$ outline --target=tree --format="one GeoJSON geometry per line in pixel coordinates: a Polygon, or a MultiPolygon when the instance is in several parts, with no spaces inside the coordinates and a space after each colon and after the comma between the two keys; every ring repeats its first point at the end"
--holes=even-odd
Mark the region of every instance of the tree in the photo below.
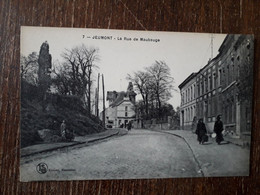
{"type": "Polygon", "coordinates": [[[143,103],[142,106],[142,113],[143,111],[143,107],[145,111],[145,115],[147,119],[148,113],[149,107],[148,109],[149,104],[150,86],[150,77],[149,73],[142,71],[138,71],[133,73],[133,76],[129,75],[128,73],[127,78],[127,79],[132,82],[135,88],[136,92],[142,96],[143,103]]]}
{"type": "Polygon", "coordinates": [[[91,111],[91,90],[93,82],[92,74],[94,69],[98,68],[95,62],[99,61],[98,50],[97,48],[87,48],[83,43],[83,45],[75,47],[71,49],[67,49],[63,52],[62,56],[64,61],[63,62],[63,67],[65,68],[61,68],[55,73],[56,77],[55,80],[55,84],[60,92],[79,96],[83,99],[83,101],[87,103],[88,115],[91,111]]]}
{"type": "Polygon", "coordinates": [[[161,106],[162,108],[162,103],[168,101],[171,96],[171,92],[174,88],[173,87],[174,78],[170,76],[170,69],[167,64],[163,61],[155,61],[155,63],[151,66],[147,68],[146,69],[149,74],[151,78],[148,80],[150,80],[149,85],[151,88],[152,93],[151,96],[151,102],[155,101],[156,105],[156,108],[158,108],[158,117],[161,118],[162,116],[162,111],[161,106]]]}
{"type": "Polygon", "coordinates": [[[148,119],[155,118],[162,119],[166,116],[162,113],[168,113],[168,110],[171,109],[168,105],[167,102],[171,96],[171,91],[174,90],[173,85],[174,80],[170,73],[170,69],[166,63],[162,61],[156,61],[152,66],[146,67],[144,71],[137,71],[133,73],[133,75],[128,74],[127,79],[133,83],[136,92],[142,96],[142,102],[137,103],[136,108],[142,116],[142,118],[148,119]],[[166,109],[167,106],[169,107],[166,109]]]}
{"type": "Polygon", "coordinates": [[[21,78],[25,80],[26,81],[31,84],[36,85],[38,84],[38,77],[37,73],[38,69],[38,54],[35,52],[30,53],[27,57],[22,55],[20,59],[21,69],[21,78]]]}
{"type": "Polygon", "coordinates": [[[69,70],[70,70],[69,66],[66,64],[61,65],[59,64],[54,64],[54,69],[52,71],[55,75],[56,76],[52,79],[52,83],[58,92],[59,94],[66,95],[72,95],[71,90],[72,92],[72,83],[73,83],[70,78],[70,74],[69,70]]]}

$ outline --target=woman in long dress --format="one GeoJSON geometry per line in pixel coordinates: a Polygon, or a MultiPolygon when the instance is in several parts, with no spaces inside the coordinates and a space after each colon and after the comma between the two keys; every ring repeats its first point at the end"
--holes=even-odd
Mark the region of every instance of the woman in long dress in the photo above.
{"type": "Polygon", "coordinates": [[[222,136],[223,126],[223,122],[221,121],[221,117],[219,114],[217,117],[217,121],[215,123],[214,127],[214,131],[216,134],[216,141],[219,145],[221,142],[222,141],[224,141],[223,134],[222,136]]]}
{"type": "Polygon", "coordinates": [[[196,130],[197,138],[199,142],[199,144],[203,144],[205,142],[204,137],[206,136],[207,130],[206,132],[206,127],[204,123],[202,118],[200,119],[199,119],[196,130]]]}

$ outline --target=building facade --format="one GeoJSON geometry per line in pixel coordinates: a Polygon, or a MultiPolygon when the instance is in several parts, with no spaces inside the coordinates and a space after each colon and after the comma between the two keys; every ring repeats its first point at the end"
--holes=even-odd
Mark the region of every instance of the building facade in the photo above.
{"type": "Polygon", "coordinates": [[[133,86],[131,82],[129,84],[126,92],[122,91],[123,92],[109,91],[107,93],[107,100],[109,103],[109,107],[105,109],[105,112],[106,126],[110,128],[126,127],[127,124],[134,121],[136,117],[135,114],[135,100],[136,94],[133,90],[133,86]]]}
{"type": "Polygon", "coordinates": [[[219,103],[221,99],[220,92],[221,94],[221,89],[219,84],[220,82],[219,77],[220,79],[219,70],[219,58],[217,55],[217,57],[209,61],[207,65],[205,66],[198,72],[196,80],[197,93],[196,102],[197,107],[197,111],[196,115],[198,119],[202,118],[207,127],[208,131],[213,131],[213,127],[216,120],[217,115],[221,114],[221,109],[219,103]]]}
{"type": "Polygon", "coordinates": [[[222,117],[225,129],[233,132],[240,137],[247,133],[251,131],[252,108],[253,92],[253,49],[253,37],[250,35],[228,35],[221,46],[219,50],[220,55],[219,70],[221,78],[220,77],[221,99],[222,113],[222,117]]]}
{"type": "Polygon", "coordinates": [[[196,96],[197,98],[196,89],[196,77],[197,73],[192,73],[189,77],[182,82],[179,86],[180,91],[181,95],[180,117],[180,128],[183,129],[194,129],[194,121],[196,121],[196,96]]]}
{"type": "MultiPolygon", "coordinates": [[[[227,35],[219,49],[219,54],[213,59],[208,62],[207,65],[197,72],[192,82],[195,86],[196,112],[195,116],[197,120],[202,118],[209,132],[213,131],[215,121],[217,116],[221,114],[225,130],[234,132],[239,137],[244,133],[250,132],[251,126],[251,121],[253,89],[253,37],[249,35],[227,35]]],[[[186,82],[190,77],[190,76],[179,86],[181,93],[181,104],[180,108],[183,113],[187,112],[186,107],[192,103],[187,102],[187,94],[185,91],[191,86],[191,82],[186,82]]],[[[181,120],[181,126],[184,126],[183,129],[190,129],[190,120],[185,124],[185,113],[184,115],[184,120],[181,120]]],[[[183,116],[181,112],[181,118],[183,116]]]]}

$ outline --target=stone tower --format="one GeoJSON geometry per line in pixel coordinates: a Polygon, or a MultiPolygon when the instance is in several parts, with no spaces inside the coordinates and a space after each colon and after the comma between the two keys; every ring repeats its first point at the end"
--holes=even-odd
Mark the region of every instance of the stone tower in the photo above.
{"type": "Polygon", "coordinates": [[[127,89],[127,93],[126,94],[128,98],[129,96],[130,101],[135,104],[135,100],[136,94],[134,91],[132,82],[129,82],[129,84],[127,89]]]}
{"type": "Polygon", "coordinates": [[[39,89],[41,97],[43,101],[46,100],[46,93],[49,88],[51,83],[51,79],[50,74],[52,65],[51,62],[52,58],[50,54],[49,53],[49,45],[46,40],[41,46],[39,56],[38,62],[39,66],[38,73],[39,85],[39,89]]]}

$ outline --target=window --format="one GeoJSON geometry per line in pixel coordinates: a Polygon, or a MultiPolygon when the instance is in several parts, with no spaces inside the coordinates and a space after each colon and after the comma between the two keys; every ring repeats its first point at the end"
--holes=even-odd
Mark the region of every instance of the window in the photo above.
{"type": "Polygon", "coordinates": [[[115,122],[112,120],[108,120],[108,124],[113,124],[115,122]]]}
{"type": "Polygon", "coordinates": [[[128,115],[128,111],[127,113],[128,110],[128,107],[126,105],[125,108],[125,117],[129,116],[128,115]]]}
{"type": "Polygon", "coordinates": [[[198,82],[197,86],[198,92],[198,98],[200,95],[200,84],[198,82]]]}
{"type": "Polygon", "coordinates": [[[209,92],[212,88],[212,81],[211,76],[208,77],[209,85],[209,92]]]}
{"type": "Polygon", "coordinates": [[[191,121],[193,117],[193,107],[191,107],[190,120],[191,121]]]}
{"type": "Polygon", "coordinates": [[[205,94],[204,93],[204,86],[202,81],[201,83],[201,95],[205,94]]]}
{"type": "Polygon", "coordinates": [[[191,85],[191,92],[190,97],[191,101],[193,98],[192,94],[193,96],[193,87],[191,85]]]}
{"type": "Polygon", "coordinates": [[[211,113],[212,115],[211,110],[211,98],[208,102],[208,117],[211,117],[211,113]]]}
{"type": "Polygon", "coordinates": [[[188,102],[189,100],[190,89],[188,87],[188,91],[187,100],[188,102]]]}
{"type": "Polygon", "coordinates": [[[212,84],[213,89],[215,89],[216,85],[215,87],[216,77],[216,73],[213,73],[213,77],[212,84]]]}
{"type": "Polygon", "coordinates": [[[218,86],[221,86],[221,75],[222,77],[221,73],[222,75],[222,70],[220,68],[218,78],[218,86]]]}
{"type": "Polygon", "coordinates": [[[205,91],[204,89],[205,93],[208,91],[207,84],[207,79],[206,78],[204,79],[204,83],[205,91]]]}
{"type": "Polygon", "coordinates": [[[195,88],[196,90],[195,85],[194,83],[193,92],[193,99],[195,99],[195,88]]]}

